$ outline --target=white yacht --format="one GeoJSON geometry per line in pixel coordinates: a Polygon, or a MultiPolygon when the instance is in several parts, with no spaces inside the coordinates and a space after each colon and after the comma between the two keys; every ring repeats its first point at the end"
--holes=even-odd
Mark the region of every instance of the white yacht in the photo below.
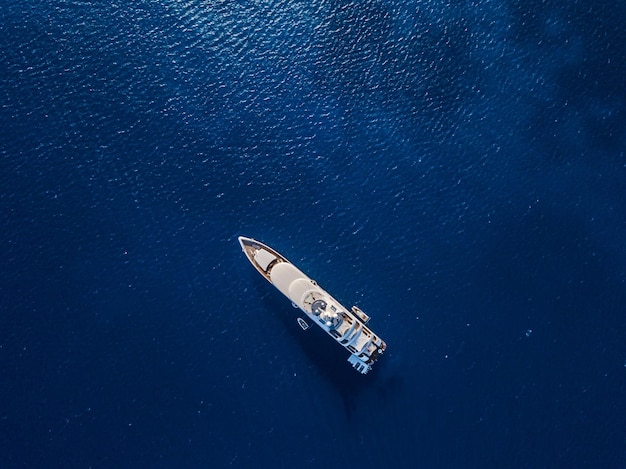
{"type": "MultiPolygon", "coordinates": [[[[372,365],[386,348],[386,343],[366,326],[369,317],[355,306],[349,311],[316,283],[276,251],[264,244],[251,238],[238,237],[243,251],[260,274],[292,301],[293,305],[303,311],[309,319],[320,327],[336,341],[350,352],[348,360],[356,370],[363,374],[371,370],[372,365]]],[[[298,318],[298,322],[303,329],[308,328],[308,324],[302,318],[298,318]]]]}

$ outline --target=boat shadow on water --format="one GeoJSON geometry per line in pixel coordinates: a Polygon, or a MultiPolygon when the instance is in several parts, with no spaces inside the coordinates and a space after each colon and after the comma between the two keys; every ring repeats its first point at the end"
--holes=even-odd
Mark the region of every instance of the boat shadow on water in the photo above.
{"type": "MultiPolygon", "coordinates": [[[[321,328],[314,327],[309,318],[305,319],[309,326],[308,330],[303,330],[298,323],[297,319],[305,316],[302,312],[292,307],[279,292],[272,291],[268,294],[265,282],[260,281],[254,285],[260,292],[265,290],[265,294],[261,295],[263,307],[267,308],[268,314],[273,314],[282,324],[285,333],[293,339],[294,347],[298,347],[303,351],[308,363],[312,364],[319,373],[341,396],[345,412],[348,419],[352,417],[359,407],[359,403],[364,395],[375,395],[377,399],[384,400],[391,399],[401,386],[401,379],[386,362],[390,357],[383,355],[370,372],[366,376],[355,371],[347,360],[348,356],[343,349],[332,342],[321,328]]],[[[282,335],[282,331],[277,336],[282,335]]]]}

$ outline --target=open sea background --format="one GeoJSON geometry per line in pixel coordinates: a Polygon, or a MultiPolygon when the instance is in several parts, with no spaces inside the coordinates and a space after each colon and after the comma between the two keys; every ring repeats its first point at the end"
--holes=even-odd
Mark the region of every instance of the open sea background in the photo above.
{"type": "Polygon", "coordinates": [[[626,468],[626,2],[602,0],[469,0],[153,1],[5,0],[0,13],[0,468],[238,467],[473,468],[626,468]],[[251,236],[276,248],[348,307],[355,303],[372,316],[371,328],[388,342],[388,350],[368,376],[359,376],[346,361],[348,355],[318,330],[300,331],[291,303],[257,274],[240,251],[237,235],[251,236]]]}

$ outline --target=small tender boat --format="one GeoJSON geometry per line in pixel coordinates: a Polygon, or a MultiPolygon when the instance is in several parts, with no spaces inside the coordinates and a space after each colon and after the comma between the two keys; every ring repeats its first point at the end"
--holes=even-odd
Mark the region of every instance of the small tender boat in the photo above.
{"type": "MultiPolygon", "coordinates": [[[[338,343],[351,353],[347,361],[360,373],[365,374],[371,370],[373,364],[386,349],[386,343],[366,326],[370,318],[365,313],[355,306],[349,311],[316,283],[275,250],[264,244],[251,238],[238,237],[243,251],[256,270],[282,293],[290,299],[293,305],[303,311],[309,319],[320,327],[338,343]]],[[[298,317],[298,322],[305,331],[309,326],[304,319],[298,317]]]]}
{"type": "Polygon", "coordinates": [[[297,321],[298,323],[303,330],[307,330],[309,328],[309,324],[303,319],[299,317],[298,316],[297,321]]]}

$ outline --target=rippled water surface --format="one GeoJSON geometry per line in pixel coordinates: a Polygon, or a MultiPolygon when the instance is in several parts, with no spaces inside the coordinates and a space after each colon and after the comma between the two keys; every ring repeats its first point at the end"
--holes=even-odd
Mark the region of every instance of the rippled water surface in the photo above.
{"type": "Polygon", "coordinates": [[[404,2],[390,0],[119,2],[9,0],[0,7],[0,370],[0,454],[3,467],[576,467],[625,467],[626,382],[626,184],[625,7],[604,1],[404,2]],[[357,376],[342,350],[316,330],[300,331],[290,304],[254,271],[239,250],[237,235],[253,236],[281,252],[348,306],[357,304],[372,316],[370,326],[388,342],[388,351],[368,377],[357,376]]]}

